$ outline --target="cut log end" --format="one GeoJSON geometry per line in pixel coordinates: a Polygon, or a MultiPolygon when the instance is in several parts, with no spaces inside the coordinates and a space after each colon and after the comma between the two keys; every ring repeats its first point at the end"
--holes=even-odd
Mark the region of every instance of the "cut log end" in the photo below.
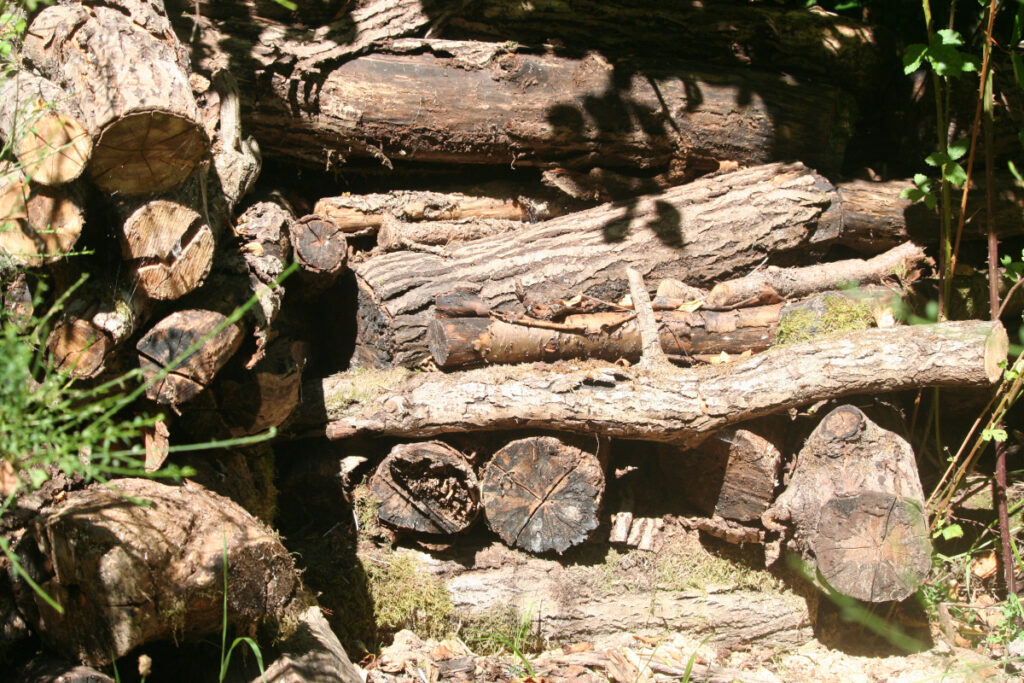
{"type": "Polygon", "coordinates": [[[16,145],[15,153],[25,172],[34,182],[50,186],[62,185],[78,178],[85,168],[92,154],[92,142],[81,123],[70,117],[54,112],[48,112],[35,120],[16,145]]]}
{"type": "Polygon", "coordinates": [[[331,220],[314,214],[295,221],[290,227],[290,234],[295,255],[303,269],[311,273],[329,276],[338,274],[346,265],[347,257],[347,242],[341,228],[331,220]]]}
{"type": "Polygon", "coordinates": [[[183,117],[160,112],[146,112],[129,115],[114,122],[99,134],[89,165],[89,175],[102,190],[127,196],[162,193],[177,188],[187,179],[209,147],[205,133],[198,123],[183,117]]]}
{"type": "Polygon", "coordinates": [[[52,355],[56,367],[61,372],[78,377],[93,377],[102,371],[106,359],[112,349],[111,341],[104,333],[86,320],[77,318],[59,323],[48,336],[47,347],[52,355]]]}
{"type": "Polygon", "coordinates": [[[136,277],[142,290],[153,299],[162,300],[176,299],[195,289],[205,280],[212,266],[215,240],[211,229],[196,210],[184,204],[169,200],[154,200],[143,205],[126,219],[123,227],[125,257],[133,261],[136,277]]]}

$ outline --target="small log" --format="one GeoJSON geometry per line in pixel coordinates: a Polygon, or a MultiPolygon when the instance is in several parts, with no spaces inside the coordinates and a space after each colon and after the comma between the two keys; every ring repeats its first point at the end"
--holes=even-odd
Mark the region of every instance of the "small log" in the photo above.
{"type": "Polygon", "coordinates": [[[802,553],[813,577],[815,567],[831,587],[844,594],[869,603],[902,600],[914,594],[927,577],[931,567],[931,545],[923,492],[912,447],[900,435],[879,426],[853,405],[842,405],[824,416],[797,457],[795,469],[784,493],[765,515],[765,524],[771,528],[783,522],[794,527],[792,547],[802,553]]]}
{"type": "Polygon", "coordinates": [[[480,507],[480,493],[477,478],[469,462],[462,453],[441,442],[426,442],[395,446],[377,468],[369,482],[370,491],[381,503],[378,509],[378,517],[382,522],[401,530],[434,534],[455,534],[467,530],[476,520],[480,507]]]}
{"type": "Polygon", "coordinates": [[[511,220],[493,219],[475,219],[463,222],[428,221],[420,222],[402,222],[389,216],[384,218],[377,234],[377,244],[383,251],[397,251],[405,249],[429,251],[433,247],[440,247],[510,232],[520,229],[524,223],[511,220]]]}
{"type": "Polygon", "coordinates": [[[192,399],[209,385],[217,373],[238,349],[242,341],[242,330],[238,323],[225,324],[228,317],[215,311],[190,309],[173,313],[156,324],[136,345],[144,377],[148,383],[146,394],[152,401],[167,405],[176,405],[192,399]],[[179,362],[179,357],[194,345],[205,339],[198,349],[179,362]],[[154,381],[156,375],[167,367],[173,368],[166,376],[154,381]]]}
{"type": "Polygon", "coordinates": [[[51,82],[24,70],[20,70],[8,77],[0,87],[0,139],[11,148],[25,174],[34,182],[49,186],[61,185],[77,179],[86,167],[92,152],[92,141],[81,122],[82,115],[64,91],[51,82]]]}
{"type": "Polygon", "coordinates": [[[348,255],[348,245],[343,231],[331,220],[315,214],[311,214],[292,222],[289,227],[291,241],[295,256],[303,271],[303,279],[311,293],[317,293],[329,287],[337,278],[345,268],[348,255]]]}
{"type": "Polygon", "coordinates": [[[569,548],[584,542],[598,525],[605,484],[603,467],[597,456],[553,437],[530,437],[512,442],[496,452],[481,473],[481,499],[488,525],[506,544],[535,553],[554,551],[560,554],[569,548]]]}
{"type": "Polygon", "coordinates": [[[661,446],[659,453],[664,471],[679,487],[683,498],[709,517],[715,516],[744,523],[758,522],[773,501],[779,480],[782,457],[779,444],[783,444],[784,424],[763,420],[747,424],[740,428],[722,430],[691,451],[681,452],[670,446],[661,446]]]}
{"type": "Polygon", "coordinates": [[[147,642],[176,640],[185,635],[219,634],[222,628],[223,588],[226,582],[228,619],[241,625],[262,626],[274,634],[310,605],[291,556],[272,532],[235,504],[191,482],[174,487],[143,479],[125,479],[69,493],[36,519],[32,534],[53,575],[41,584],[46,593],[66,609],[60,615],[38,596],[33,597],[39,616],[34,630],[56,652],[93,666],[104,666],[147,642]],[[136,504],[137,499],[147,500],[149,505],[136,504]]]}
{"type": "Polygon", "coordinates": [[[32,184],[20,170],[0,164],[0,254],[9,258],[16,264],[24,266],[35,266],[56,261],[71,253],[81,234],[85,220],[79,191],[72,184],[55,188],[32,184]]]}
{"type": "Polygon", "coordinates": [[[564,363],[541,369],[534,366],[498,366],[452,373],[413,373],[401,370],[363,371],[329,377],[303,392],[311,399],[296,424],[322,425],[324,407],[327,412],[326,434],[335,440],[366,432],[416,438],[451,432],[505,429],[550,429],[692,445],[725,426],[821,400],[862,393],[878,393],[930,386],[985,386],[1000,378],[1008,347],[1008,334],[999,322],[965,321],[927,325],[862,330],[774,348],[752,357],[720,365],[686,369],[664,366],[653,373],[594,362],[583,365],[564,363]],[[799,382],[793,375],[799,366],[799,382]]]}
{"type": "Polygon", "coordinates": [[[316,202],[314,213],[330,219],[345,233],[361,233],[380,229],[386,217],[391,216],[402,223],[423,222],[452,222],[473,219],[471,226],[482,220],[498,220],[518,222],[527,222],[551,217],[547,204],[537,203],[528,204],[512,198],[467,195],[459,193],[442,193],[423,191],[394,191],[382,194],[350,195],[322,198],[316,202]]]}
{"type": "Polygon", "coordinates": [[[806,296],[812,293],[881,282],[887,277],[906,274],[926,258],[924,250],[915,244],[908,242],[867,260],[853,259],[798,268],[783,269],[771,267],[754,274],[715,285],[705,299],[704,307],[714,310],[729,309],[744,306],[772,304],[806,296]]]}
{"type": "Polygon", "coordinates": [[[308,683],[312,681],[343,683],[363,683],[364,679],[349,658],[335,633],[331,629],[322,609],[314,604],[298,616],[297,628],[281,645],[282,654],[268,665],[264,674],[254,679],[251,683],[308,683]]]}
{"type": "Polygon", "coordinates": [[[102,5],[68,4],[47,7],[36,16],[25,34],[22,57],[42,74],[66,90],[82,114],[82,122],[93,140],[93,150],[88,166],[89,176],[102,190],[127,196],[166,192],[181,185],[210,147],[188,79],[188,52],[174,34],[160,0],[112,0],[102,5]]]}
{"type": "Polygon", "coordinates": [[[67,316],[57,323],[47,338],[46,346],[52,357],[55,368],[63,373],[83,378],[95,377],[103,370],[107,359],[114,347],[114,342],[108,335],[94,325],[92,321],[74,316],[67,316]]]}

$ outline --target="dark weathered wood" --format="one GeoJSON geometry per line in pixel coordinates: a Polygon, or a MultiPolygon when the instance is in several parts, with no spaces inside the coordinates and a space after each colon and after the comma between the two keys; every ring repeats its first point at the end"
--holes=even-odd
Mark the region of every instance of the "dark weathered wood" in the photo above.
{"type": "Polygon", "coordinates": [[[226,324],[227,316],[214,311],[190,309],[173,313],[156,324],[136,345],[143,374],[149,384],[146,391],[147,396],[158,403],[175,405],[190,400],[209,385],[217,373],[238,349],[242,341],[242,332],[239,323],[226,324]],[[200,347],[175,366],[175,363],[185,352],[205,338],[200,347]],[[174,367],[164,378],[152,382],[157,373],[168,367],[174,367]]]}
{"type": "Polygon", "coordinates": [[[348,253],[348,247],[344,232],[330,219],[312,213],[289,224],[290,237],[296,260],[302,268],[307,289],[317,293],[330,286],[346,267],[348,253]]]}
{"type": "Polygon", "coordinates": [[[46,345],[56,369],[69,375],[87,378],[96,376],[103,370],[105,362],[114,347],[113,340],[89,320],[73,316],[67,316],[58,322],[47,337],[46,345]]]}
{"type": "Polygon", "coordinates": [[[593,362],[556,364],[542,369],[534,366],[498,366],[448,374],[411,372],[395,369],[381,372],[361,371],[328,377],[303,392],[308,402],[301,424],[323,424],[323,411],[327,411],[326,433],[331,438],[343,438],[364,432],[422,438],[448,432],[496,429],[555,429],[691,445],[725,426],[824,399],[861,393],[876,393],[928,386],[985,386],[1000,377],[1008,346],[1008,334],[998,322],[966,321],[845,333],[781,347],[730,363],[690,369],[662,367],[651,373],[593,362]]]}
{"type": "Polygon", "coordinates": [[[910,273],[925,257],[924,249],[914,244],[907,242],[873,258],[866,260],[852,259],[797,268],[782,269],[770,267],[748,276],[714,285],[704,301],[704,306],[710,309],[726,309],[763,304],[770,304],[803,297],[815,292],[880,283],[886,278],[903,277],[910,273]]]}
{"type": "Polygon", "coordinates": [[[478,481],[471,465],[463,454],[446,444],[439,442],[426,442],[395,446],[377,468],[369,483],[371,494],[380,501],[377,518],[388,525],[401,530],[434,534],[455,534],[466,530],[476,521],[480,508],[480,494],[478,481]]]}
{"type": "Polygon", "coordinates": [[[74,186],[48,187],[30,182],[21,170],[6,164],[0,164],[0,255],[22,266],[36,266],[57,261],[72,252],[82,232],[85,222],[80,193],[74,186]]]}
{"type": "Polygon", "coordinates": [[[605,484],[604,471],[598,456],[553,437],[528,437],[510,443],[498,451],[484,467],[481,476],[481,499],[489,528],[500,536],[506,544],[536,553],[552,551],[560,553],[586,540],[598,525],[605,484]]]}
{"type": "Polygon", "coordinates": [[[431,304],[436,296],[458,289],[472,291],[494,310],[514,310],[522,298],[548,301],[581,293],[614,302],[626,294],[625,267],[634,267],[648,280],[676,277],[699,286],[742,274],[768,259],[835,238],[844,228],[842,206],[834,188],[819,176],[800,165],[772,164],[696,181],[629,204],[609,204],[542,222],[511,234],[490,237],[447,249],[444,255],[406,251],[372,257],[353,266],[359,287],[360,307],[356,359],[364,365],[415,365],[427,356],[425,329],[434,317],[431,304]]]}
{"type": "Polygon", "coordinates": [[[81,122],[82,114],[63,90],[51,82],[25,70],[20,70],[8,76],[0,87],[0,139],[10,147],[24,172],[36,183],[51,186],[64,184],[78,178],[86,167],[92,152],[92,141],[81,122]]]}
{"type": "Polygon", "coordinates": [[[37,15],[25,34],[22,57],[42,74],[66,90],[83,115],[82,123],[93,139],[93,150],[88,166],[88,175],[102,190],[123,195],[137,195],[164,192],[181,185],[210,147],[188,79],[188,53],[174,34],[160,0],[112,0],[101,5],[66,4],[48,7],[37,15]]]}
{"type": "Polygon", "coordinates": [[[834,590],[869,603],[901,600],[913,595],[928,576],[931,566],[931,543],[923,493],[912,448],[900,435],[879,426],[853,405],[843,405],[826,414],[797,456],[795,469],[784,493],[765,515],[766,524],[792,526],[793,532],[792,547],[802,553],[813,577],[815,567],[834,590]]]}
{"type": "Polygon", "coordinates": [[[784,425],[776,420],[767,419],[746,424],[739,428],[722,430],[693,450],[682,452],[670,446],[662,446],[660,451],[662,466],[665,472],[679,488],[683,498],[704,514],[742,522],[758,522],[773,501],[782,462],[782,453],[779,446],[784,446],[784,425]]]}
{"type": "Polygon", "coordinates": [[[44,680],[50,683],[115,683],[115,679],[93,668],[42,655],[35,658],[19,670],[12,679],[12,683],[39,683],[44,680]]]}
{"type": "Polygon", "coordinates": [[[37,595],[33,597],[39,614],[33,626],[45,643],[58,653],[94,666],[105,665],[148,642],[181,638],[183,634],[221,634],[226,573],[228,620],[265,627],[271,635],[294,619],[313,602],[303,588],[292,557],[274,534],[235,504],[191,482],[174,487],[143,479],[121,479],[107,486],[98,484],[73,492],[55,503],[36,520],[32,534],[53,573],[43,583],[44,591],[66,609],[60,615],[37,595]]]}

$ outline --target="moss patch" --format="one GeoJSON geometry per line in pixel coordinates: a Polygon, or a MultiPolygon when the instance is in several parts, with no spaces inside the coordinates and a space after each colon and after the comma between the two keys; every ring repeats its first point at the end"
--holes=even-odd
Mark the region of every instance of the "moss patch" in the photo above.
{"type": "Polygon", "coordinates": [[[384,636],[389,637],[401,629],[410,629],[423,638],[441,638],[449,633],[453,608],[450,596],[442,580],[424,571],[413,554],[403,551],[387,552],[378,558],[371,558],[365,564],[366,573],[379,637],[384,636]]]}
{"type": "Polygon", "coordinates": [[[823,311],[816,311],[810,308],[795,308],[783,314],[776,332],[775,344],[780,345],[807,341],[833,333],[865,329],[872,327],[873,319],[870,307],[866,304],[841,295],[823,296],[823,311]]]}
{"type": "Polygon", "coordinates": [[[341,411],[349,405],[369,402],[393,388],[412,372],[404,368],[394,368],[387,370],[376,370],[361,368],[356,368],[334,378],[337,383],[327,403],[326,407],[329,414],[335,414],[341,411]]]}

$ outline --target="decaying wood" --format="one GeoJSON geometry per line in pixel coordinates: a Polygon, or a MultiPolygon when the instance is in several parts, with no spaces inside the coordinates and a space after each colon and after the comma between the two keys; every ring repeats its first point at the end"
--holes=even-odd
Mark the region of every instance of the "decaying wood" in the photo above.
{"type": "Polygon", "coordinates": [[[251,683],[307,683],[314,681],[345,683],[363,683],[363,679],[349,658],[319,606],[311,606],[300,614],[296,631],[281,644],[282,654],[268,665],[264,674],[254,679],[251,683]]]}
{"type": "Polygon", "coordinates": [[[319,292],[331,285],[346,267],[348,253],[348,247],[344,232],[330,219],[312,213],[289,224],[290,237],[296,260],[302,268],[305,282],[312,292],[319,292]]]}
{"type": "Polygon", "coordinates": [[[453,373],[412,373],[399,369],[338,374],[306,388],[306,424],[320,422],[327,409],[327,437],[337,439],[365,432],[421,438],[448,432],[530,428],[582,432],[691,445],[725,426],[816,401],[867,392],[872,394],[928,386],[984,386],[1000,378],[1009,338],[999,322],[964,321],[918,326],[863,330],[775,348],[732,363],[687,369],[664,367],[650,373],[589,361],[585,364],[565,362],[548,366],[498,366],[453,373]]]}
{"type": "Polygon", "coordinates": [[[823,171],[839,169],[851,131],[854,105],[850,96],[830,86],[789,81],[747,69],[715,71],[685,63],[663,63],[642,73],[613,64],[595,53],[578,60],[554,55],[519,52],[510,43],[482,43],[409,38],[390,42],[391,54],[377,53],[356,57],[311,78],[268,70],[269,91],[251,101],[247,118],[265,154],[320,166],[344,159],[378,160],[388,166],[393,160],[450,163],[587,168],[594,166],[648,170],[677,166],[682,177],[717,168],[722,159],[748,165],[795,157],[823,171]],[[750,94],[738,103],[736,91],[750,94]]]}
{"type": "Polygon", "coordinates": [[[314,213],[330,219],[345,233],[360,233],[380,229],[387,215],[403,223],[426,221],[439,221],[446,225],[472,218],[471,227],[483,220],[498,220],[522,222],[551,218],[551,210],[545,202],[528,202],[510,198],[421,191],[394,191],[382,194],[348,195],[321,198],[315,205],[314,213]]]}
{"type": "Polygon", "coordinates": [[[114,345],[110,337],[88,320],[74,316],[66,316],[58,322],[48,336],[46,345],[54,363],[55,368],[66,374],[87,378],[96,376],[103,370],[105,362],[112,350],[114,345]]]}
{"type": "Polygon", "coordinates": [[[218,129],[213,138],[213,166],[220,183],[220,187],[230,211],[250,189],[257,179],[261,170],[262,160],[258,145],[252,137],[242,138],[241,109],[237,82],[228,70],[220,69],[212,73],[212,86],[217,95],[217,109],[218,129]]]}
{"type": "Polygon", "coordinates": [[[742,274],[766,260],[818,243],[829,242],[851,226],[845,222],[842,205],[834,187],[799,164],[772,164],[699,180],[629,204],[610,204],[542,222],[511,234],[490,237],[447,249],[444,255],[416,252],[385,253],[352,266],[361,292],[356,358],[364,365],[414,365],[427,358],[426,327],[434,318],[432,303],[437,295],[463,289],[478,295],[492,310],[512,310],[522,297],[549,301],[581,293],[612,302],[626,294],[624,268],[635,267],[648,281],[674,277],[699,286],[742,274]]]}
{"type": "Polygon", "coordinates": [[[812,293],[868,284],[876,284],[889,277],[907,274],[925,258],[924,250],[915,244],[908,242],[867,260],[852,259],[797,268],[786,269],[770,267],[745,277],[716,284],[704,300],[705,307],[712,309],[728,309],[744,306],[770,304],[803,297],[812,293]]]}
{"type": "Polygon", "coordinates": [[[208,193],[207,169],[203,166],[181,189],[167,196],[139,201],[128,201],[118,204],[124,218],[122,229],[122,253],[128,262],[141,289],[151,298],[160,300],[177,299],[199,287],[209,274],[213,261],[220,214],[212,211],[213,203],[208,193]]]}
{"type": "Polygon", "coordinates": [[[0,167],[0,255],[9,258],[17,265],[34,266],[53,262],[71,253],[81,234],[85,222],[81,199],[78,191],[72,184],[54,188],[31,183],[21,171],[3,163],[0,167]]]}
{"type": "Polygon", "coordinates": [[[210,146],[188,80],[188,53],[175,35],[159,0],[112,0],[101,5],[74,4],[49,6],[37,15],[25,34],[22,56],[42,74],[66,90],[82,114],[82,122],[93,140],[93,149],[87,173],[102,190],[131,196],[169,191],[183,183],[210,146]]]}
{"type": "Polygon", "coordinates": [[[377,468],[369,483],[371,494],[381,502],[378,511],[379,519],[389,525],[402,530],[435,534],[452,534],[466,531],[476,520],[480,507],[479,483],[471,465],[463,454],[442,442],[426,442],[395,446],[377,468]]]}
{"type": "Polygon", "coordinates": [[[560,554],[586,540],[599,523],[598,517],[603,497],[605,484],[603,468],[598,455],[552,437],[530,437],[514,441],[496,452],[481,473],[481,499],[489,528],[496,533],[509,545],[537,553],[554,551],[560,554]]]}
{"type": "Polygon", "coordinates": [[[180,638],[182,634],[219,633],[221,628],[223,588],[227,574],[229,619],[242,625],[267,625],[273,632],[310,604],[295,570],[294,560],[276,537],[237,505],[190,482],[172,487],[148,480],[126,479],[73,492],[39,517],[32,532],[53,574],[43,585],[45,592],[66,608],[62,616],[37,596],[38,622],[34,625],[45,642],[61,654],[95,666],[104,665],[147,642],[180,638]],[[131,501],[129,497],[151,501],[146,507],[131,501]]]}
{"type": "Polygon", "coordinates": [[[60,185],[77,179],[86,167],[92,152],[92,142],[81,121],[82,115],[67,93],[51,82],[24,70],[20,70],[8,76],[0,88],[0,139],[11,148],[25,174],[37,183],[50,186],[60,185]]]}
{"type": "Polygon", "coordinates": [[[239,323],[226,324],[227,316],[214,311],[190,309],[173,313],[156,324],[136,345],[144,377],[148,382],[167,367],[173,368],[167,375],[147,386],[146,394],[151,400],[167,405],[174,405],[188,401],[202,391],[214,378],[217,373],[238,349],[242,341],[242,332],[239,323]],[[180,357],[204,338],[200,347],[178,363],[180,357]]]}
{"type": "Polygon", "coordinates": [[[779,482],[782,454],[778,445],[784,445],[785,426],[776,420],[765,419],[746,424],[739,428],[721,430],[694,450],[682,452],[670,446],[662,446],[660,451],[662,470],[679,487],[682,498],[709,517],[715,516],[740,522],[758,522],[774,500],[775,490],[779,482]]]}
{"type": "Polygon", "coordinates": [[[853,405],[839,406],[825,416],[807,440],[796,461],[796,467],[785,491],[765,516],[766,525],[786,524],[794,527],[793,548],[802,552],[812,578],[815,568],[833,589],[857,599],[870,602],[901,600],[913,595],[927,577],[931,566],[931,544],[924,497],[912,448],[900,435],[879,426],[853,405]]]}

